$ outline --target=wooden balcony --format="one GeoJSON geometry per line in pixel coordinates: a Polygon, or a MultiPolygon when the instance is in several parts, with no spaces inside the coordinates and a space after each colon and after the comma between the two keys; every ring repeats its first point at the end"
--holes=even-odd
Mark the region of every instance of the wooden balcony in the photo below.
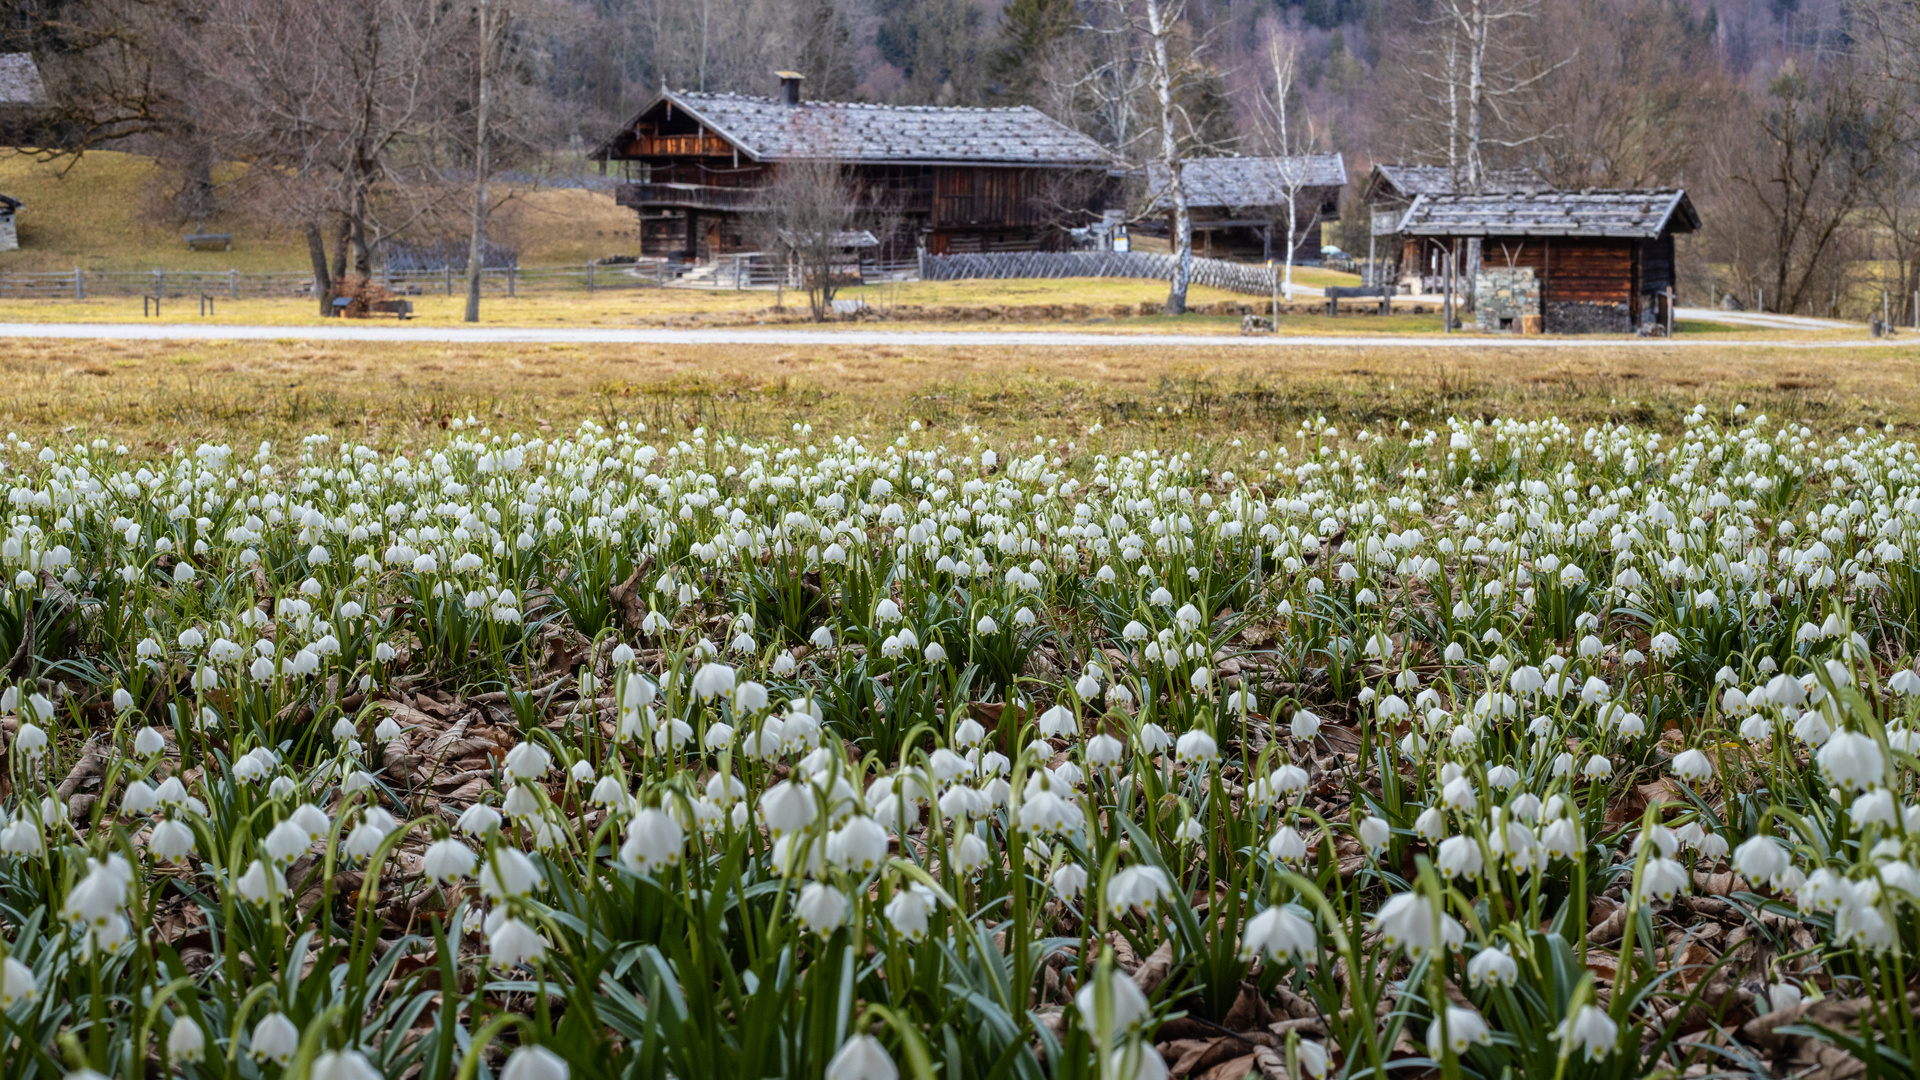
{"type": "Polygon", "coordinates": [[[702,133],[690,135],[664,135],[642,134],[636,136],[625,145],[625,157],[667,156],[704,156],[725,157],[734,154],[733,146],[716,135],[702,133]]]}
{"type": "Polygon", "coordinates": [[[763,193],[760,189],[748,187],[723,187],[708,185],[652,183],[619,184],[614,191],[616,204],[634,209],[655,208],[732,211],[750,211],[766,208],[763,193]]]}

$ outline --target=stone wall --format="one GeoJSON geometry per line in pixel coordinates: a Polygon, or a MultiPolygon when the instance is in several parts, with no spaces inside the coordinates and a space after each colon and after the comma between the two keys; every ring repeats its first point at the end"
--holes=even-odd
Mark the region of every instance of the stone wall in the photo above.
{"type": "Polygon", "coordinates": [[[1540,289],[1533,270],[1527,267],[1512,268],[1483,265],[1475,281],[1475,319],[1479,329],[1489,331],[1505,330],[1519,331],[1522,317],[1541,314],[1540,289]]]}
{"type": "Polygon", "coordinates": [[[13,214],[0,213],[0,251],[14,250],[18,247],[15,220],[13,214]]]}
{"type": "Polygon", "coordinates": [[[1634,331],[1627,303],[1604,303],[1565,301],[1547,301],[1545,315],[1545,331],[1552,333],[1630,333],[1634,331]]]}

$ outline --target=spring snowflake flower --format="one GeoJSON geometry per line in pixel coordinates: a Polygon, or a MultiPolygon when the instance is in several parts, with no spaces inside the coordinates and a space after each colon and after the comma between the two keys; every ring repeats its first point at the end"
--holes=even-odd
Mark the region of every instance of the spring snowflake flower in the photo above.
{"type": "Polygon", "coordinates": [[[1555,1030],[1556,1037],[1571,1051],[1584,1053],[1587,1062],[1597,1062],[1613,1053],[1618,1037],[1618,1025],[1601,1009],[1593,1005],[1584,1005],[1576,1014],[1561,1022],[1555,1030]]]}
{"type": "Polygon", "coordinates": [[[1248,920],[1243,931],[1240,955],[1242,960],[1250,960],[1258,954],[1276,960],[1292,957],[1296,962],[1304,964],[1316,958],[1318,951],[1317,935],[1311,922],[1284,905],[1268,908],[1248,920]]]}
{"type": "Polygon", "coordinates": [[[1383,945],[1389,949],[1404,949],[1411,959],[1418,960],[1439,949],[1451,951],[1465,942],[1465,928],[1456,920],[1442,912],[1436,913],[1430,900],[1424,895],[1408,892],[1394,895],[1386,901],[1371,919],[1368,927],[1381,935],[1383,945]]]}

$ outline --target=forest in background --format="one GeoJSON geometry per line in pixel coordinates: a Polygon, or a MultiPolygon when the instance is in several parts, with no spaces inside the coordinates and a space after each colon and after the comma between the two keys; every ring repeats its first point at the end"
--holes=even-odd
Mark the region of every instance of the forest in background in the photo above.
{"type": "MultiPolygon", "coordinates": [[[[1920,285],[1920,15],[1892,0],[872,0],[172,0],[0,0],[0,48],[36,54],[77,144],[155,150],[175,167],[171,210],[186,221],[216,202],[247,200],[304,223],[319,261],[348,274],[391,237],[426,231],[455,235],[476,164],[525,176],[568,169],[661,86],[767,95],[778,67],[804,72],[809,98],[914,104],[1034,106],[1099,140],[1130,164],[1211,153],[1331,150],[1345,153],[1355,195],[1372,162],[1451,164],[1469,188],[1491,171],[1524,167],[1560,188],[1683,185],[1693,194],[1707,228],[1683,247],[1689,281],[1773,310],[1854,315],[1887,302],[1906,321],[1920,285]],[[214,161],[276,165],[247,171],[248,191],[213,183],[214,161]],[[482,72],[492,63],[491,121],[475,126],[482,72]],[[490,9],[494,28],[481,35],[475,20],[490,9]]],[[[1334,238],[1350,250],[1365,250],[1365,215],[1348,212],[1334,238]]]]}

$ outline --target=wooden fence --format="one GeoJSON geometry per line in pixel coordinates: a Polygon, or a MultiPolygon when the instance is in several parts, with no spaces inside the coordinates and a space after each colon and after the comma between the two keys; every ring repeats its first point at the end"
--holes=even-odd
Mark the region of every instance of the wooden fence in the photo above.
{"type": "MultiPolygon", "coordinates": [[[[927,281],[986,279],[1103,277],[1172,280],[1178,262],[1173,255],[1142,252],[1017,252],[937,255],[921,253],[920,277],[927,281]]],[[[1191,261],[1191,282],[1243,294],[1270,295],[1275,287],[1275,269],[1215,259],[1195,257],[1191,261]]]]}

